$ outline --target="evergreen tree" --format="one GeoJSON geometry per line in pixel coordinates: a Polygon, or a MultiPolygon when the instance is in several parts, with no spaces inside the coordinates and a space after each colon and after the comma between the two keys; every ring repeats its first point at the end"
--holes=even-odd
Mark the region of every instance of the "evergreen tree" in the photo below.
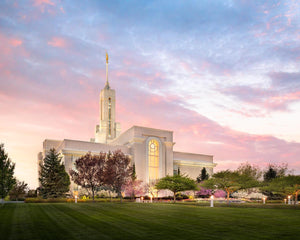
{"type": "Polygon", "coordinates": [[[199,184],[201,182],[208,179],[209,178],[209,174],[207,172],[205,167],[203,168],[202,168],[201,172],[197,178],[198,179],[196,179],[199,184]]]}
{"type": "Polygon", "coordinates": [[[40,189],[40,193],[43,198],[55,198],[64,197],[65,193],[69,191],[70,180],[69,176],[65,170],[64,166],[61,162],[61,158],[60,154],[56,152],[56,151],[53,147],[48,153],[44,159],[41,165],[41,170],[39,174],[39,180],[41,185],[40,189]]]}
{"type": "Polygon", "coordinates": [[[269,168],[265,173],[264,176],[264,181],[268,182],[276,178],[277,177],[277,173],[270,165],[269,168]]]}
{"type": "Polygon", "coordinates": [[[7,154],[5,153],[4,146],[3,144],[0,144],[0,199],[4,199],[7,196],[9,192],[13,187],[16,182],[16,180],[13,175],[14,175],[14,172],[15,164],[10,161],[12,160],[9,159],[7,154]]]}
{"type": "Polygon", "coordinates": [[[132,174],[131,175],[132,181],[135,181],[137,178],[136,173],[135,164],[133,164],[132,169],[132,174]]]}

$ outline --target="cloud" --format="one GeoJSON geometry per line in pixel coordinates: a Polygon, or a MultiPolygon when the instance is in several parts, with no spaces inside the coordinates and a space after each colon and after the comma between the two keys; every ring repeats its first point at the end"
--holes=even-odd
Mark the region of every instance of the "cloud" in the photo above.
{"type": "MultiPolygon", "coordinates": [[[[291,104],[300,101],[300,72],[271,72],[267,74],[271,78],[271,83],[269,87],[257,87],[241,85],[233,86],[223,89],[219,89],[223,94],[231,96],[238,100],[248,104],[270,112],[277,111],[288,111],[291,104]]],[[[249,111],[249,116],[251,115],[249,111]]]]}
{"type": "Polygon", "coordinates": [[[273,87],[276,88],[289,91],[294,90],[300,90],[300,72],[273,72],[269,73],[269,75],[270,79],[271,77],[273,87]]]}
{"type": "Polygon", "coordinates": [[[67,47],[68,45],[67,41],[65,39],[58,37],[53,37],[50,41],[46,42],[49,43],[47,44],[54,47],[63,48],[67,47]]]}
{"type": "Polygon", "coordinates": [[[55,5],[54,2],[53,2],[49,0],[33,0],[33,4],[36,6],[45,5],[55,5]]]}

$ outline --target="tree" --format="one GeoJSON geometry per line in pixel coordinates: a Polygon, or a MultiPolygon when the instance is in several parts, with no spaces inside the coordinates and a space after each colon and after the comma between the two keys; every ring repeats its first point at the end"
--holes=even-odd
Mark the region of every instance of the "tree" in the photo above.
{"type": "Polygon", "coordinates": [[[123,185],[123,189],[122,189],[125,193],[125,195],[130,196],[132,200],[136,198],[134,197],[137,195],[143,195],[144,193],[144,186],[142,185],[143,181],[141,180],[137,180],[136,172],[135,168],[135,164],[132,165],[132,170],[131,177],[125,185],[123,185]]]}
{"type": "Polygon", "coordinates": [[[87,153],[87,154],[77,159],[75,162],[76,171],[72,170],[70,170],[70,174],[73,181],[77,184],[87,189],[88,190],[90,189],[92,193],[92,198],[94,202],[95,191],[97,191],[104,183],[104,169],[106,158],[106,154],[101,152],[99,155],[92,155],[91,153],[87,153]]]}
{"type": "Polygon", "coordinates": [[[211,189],[207,189],[203,187],[200,187],[200,192],[199,190],[196,194],[196,196],[202,198],[206,198],[210,196],[211,194],[212,196],[212,191],[211,189]]]}
{"type": "Polygon", "coordinates": [[[109,186],[115,191],[116,191],[119,197],[120,197],[120,201],[122,202],[122,194],[121,192],[124,185],[128,182],[131,177],[132,179],[132,167],[129,166],[130,162],[130,160],[129,156],[125,155],[121,150],[117,150],[115,151],[107,154],[107,161],[105,167],[105,183],[109,186]]]}
{"type": "Polygon", "coordinates": [[[135,179],[135,180],[130,179],[124,186],[123,184],[123,188],[122,190],[126,193],[124,194],[131,197],[131,199],[135,199],[135,196],[139,195],[143,195],[144,193],[144,186],[142,184],[143,182],[144,181],[135,179]]]}
{"type": "Polygon", "coordinates": [[[264,180],[262,183],[261,191],[262,190],[263,190],[263,194],[267,195],[269,199],[280,199],[283,197],[282,193],[274,191],[269,190],[267,189],[271,189],[268,187],[269,185],[274,179],[282,177],[286,175],[288,171],[287,164],[269,164],[268,168],[267,169],[264,173],[263,176],[264,180]]]}
{"type": "Polygon", "coordinates": [[[135,165],[134,163],[132,167],[132,172],[131,177],[132,181],[135,181],[137,179],[135,165]]]}
{"type": "Polygon", "coordinates": [[[193,180],[188,177],[180,175],[175,175],[171,176],[167,176],[163,178],[162,178],[156,183],[155,187],[159,190],[163,189],[167,189],[173,192],[174,198],[174,204],[176,201],[176,193],[178,193],[182,191],[192,190],[196,190],[196,184],[193,180]]]}
{"type": "Polygon", "coordinates": [[[295,198],[294,204],[296,204],[300,190],[300,176],[292,175],[287,175],[289,176],[284,176],[276,178],[269,182],[268,185],[263,186],[262,189],[262,190],[266,190],[271,192],[274,194],[292,195],[296,197],[295,198]]]}
{"type": "Polygon", "coordinates": [[[13,187],[16,182],[16,180],[13,175],[14,175],[15,164],[11,162],[11,161],[8,157],[7,153],[5,153],[4,146],[3,144],[0,144],[0,190],[0,197],[2,201],[7,196],[9,192],[13,187]]]}
{"type": "Polygon", "coordinates": [[[205,167],[203,168],[202,168],[201,172],[197,178],[197,182],[199,183],[203,181],[208,179],[209,177],[209,173],[208,175],[207,171],[205,167]]]}
{"type": "Polygon", "coordinates": [[[265,171],[264,176],[264,181],[267,182],[272,181],[270,180],[274,179],[278,177],[281,177],[286,175],[288,171],[288,167],[286,163],[285,165],[284,163],[282,164],[269,164],[268,169],[265,171]]]}
{"type": "Polygon", "coordinates": [[[244,163],[243,165],[242,163],[236,171],[237,175],[237,180],[240,185],[240,189],[248,189],[258,187],[260,184],[259,179],[261,178],[262,174],[261,170],[260,170],[257,166],[251,165],[248,163],[244,163]]]}
{"type": "Polygon", "coordinates": [[[64,197],[69,190],[70,180],[69,176],[65,170],[65,166],[61,162],[62,157],[56,151],[53,147],[49,151],[46,156],[43,160],[43,162],[40,166],[41,169],[39,173],[40,190],[40,194],[41,194],[43,198],[55,198],[64,197]]]}
{"type": "Polygon", "coordinates": [[[217,189],[224,190],[227,194],[227,203],[229,203],[229,198],[230,194],[236,191],[242,187],[239,183],[239,174],[235,171],[225,170],[214,174],[211,178],[203,182],[201,185],[202,186],[209,189],[217,189]]]}
{"type": "Polygon", "coordinates": [[[28,189],[28,184],[23,181],[22,182],[18,180],[17,179],[16,183],[10,191],[9,193],[10,199],[15,199],[17,201],[19,198],[24,197],[25,194],[27,189],[28,189]]]}
{"type": "Polygon", "coordinates": [[[264,177],[264,181],[269,182],[277,177],[277,172],[270,166],[268,170],[265,172],[264,177]]]}
{"type": "Polygon", "coordinates": [[[243,163],[238,167],[237,172],[241,175],[246,175],[252,178],[253,179],[258,180],[260,179],[262,175],[262,171],[260,170],[258,166],[252,165],[247,162],[245,163],[243,163]]]}
{"type": "Polygon", "coordinates": [[[153,197],[152,198],[158,197],[158,192],[159,192],[158,188],[157,190],[155,186],[157,182],[157,180],[153,181],[152,181],[144,185],[144,192],[149,194],[153,197]]]}

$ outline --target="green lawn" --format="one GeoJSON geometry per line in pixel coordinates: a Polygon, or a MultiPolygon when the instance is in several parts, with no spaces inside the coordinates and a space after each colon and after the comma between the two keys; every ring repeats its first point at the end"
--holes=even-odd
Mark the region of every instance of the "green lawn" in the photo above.
{"type": "Polygon", "coordinates": [[[300,210],[294,209],[237,208],[219,207],[212,208],[192,205],[174,204],[104,203],[57,203],[53,204],[43,203],[41,204],[6,204],[0,207],[0,239],[24,239],[28,240],[39,239],[99,239],[160,239],[164,240],[173,239],[279,239],[300,239],[300,210]]]}

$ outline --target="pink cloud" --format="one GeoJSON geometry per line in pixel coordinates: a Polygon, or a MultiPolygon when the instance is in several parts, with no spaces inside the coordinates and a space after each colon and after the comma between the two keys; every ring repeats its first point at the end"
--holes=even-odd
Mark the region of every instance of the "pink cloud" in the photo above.
{"type": "Polygon", "coordinates": [[[273,96],[267,99],[266,100],[263,104],[267,108],[276,110],[277,109],[286,109],[287,105],[288,104],[292,102],[300,100],[300,91],[296,91],[298,92],[285,93],[287,94],[277,96],[273,96]]]}
{"type": "Polygon", "coordinates": [[[10,39],[10,44],[15,47],[22,45],[22,41],[18,39],[10,39]]]}
{"type": "Polygon", "coordinates": [[[46,42],[49,44],[48,45],[54,46],[52,47],[64,48],[68,46],[68,44],[66,40],[62,38],[58,37],[53,37],[50,41],[46,42]]]}
{"type": "Polygon", "coordinates": [[[48,5],[55,5],[52,1],[48,0],[33,0],[34,4],[35,6],[36,4],[36,6],[45,4],[48,5]]]}
{"type": "MultiPolygon", "coordinates": [[[[11,38],[7,36],[3,33],[0,32],[0,38],[1,46],[0,44],[1,55],[5,55],[11,54],[15,47],[18,47],[22,45],[23,43],[23,41],[21,39],[17,38],[11,38]]],[[[0,57],[1,59],[1,56],[0,57]]]]}

